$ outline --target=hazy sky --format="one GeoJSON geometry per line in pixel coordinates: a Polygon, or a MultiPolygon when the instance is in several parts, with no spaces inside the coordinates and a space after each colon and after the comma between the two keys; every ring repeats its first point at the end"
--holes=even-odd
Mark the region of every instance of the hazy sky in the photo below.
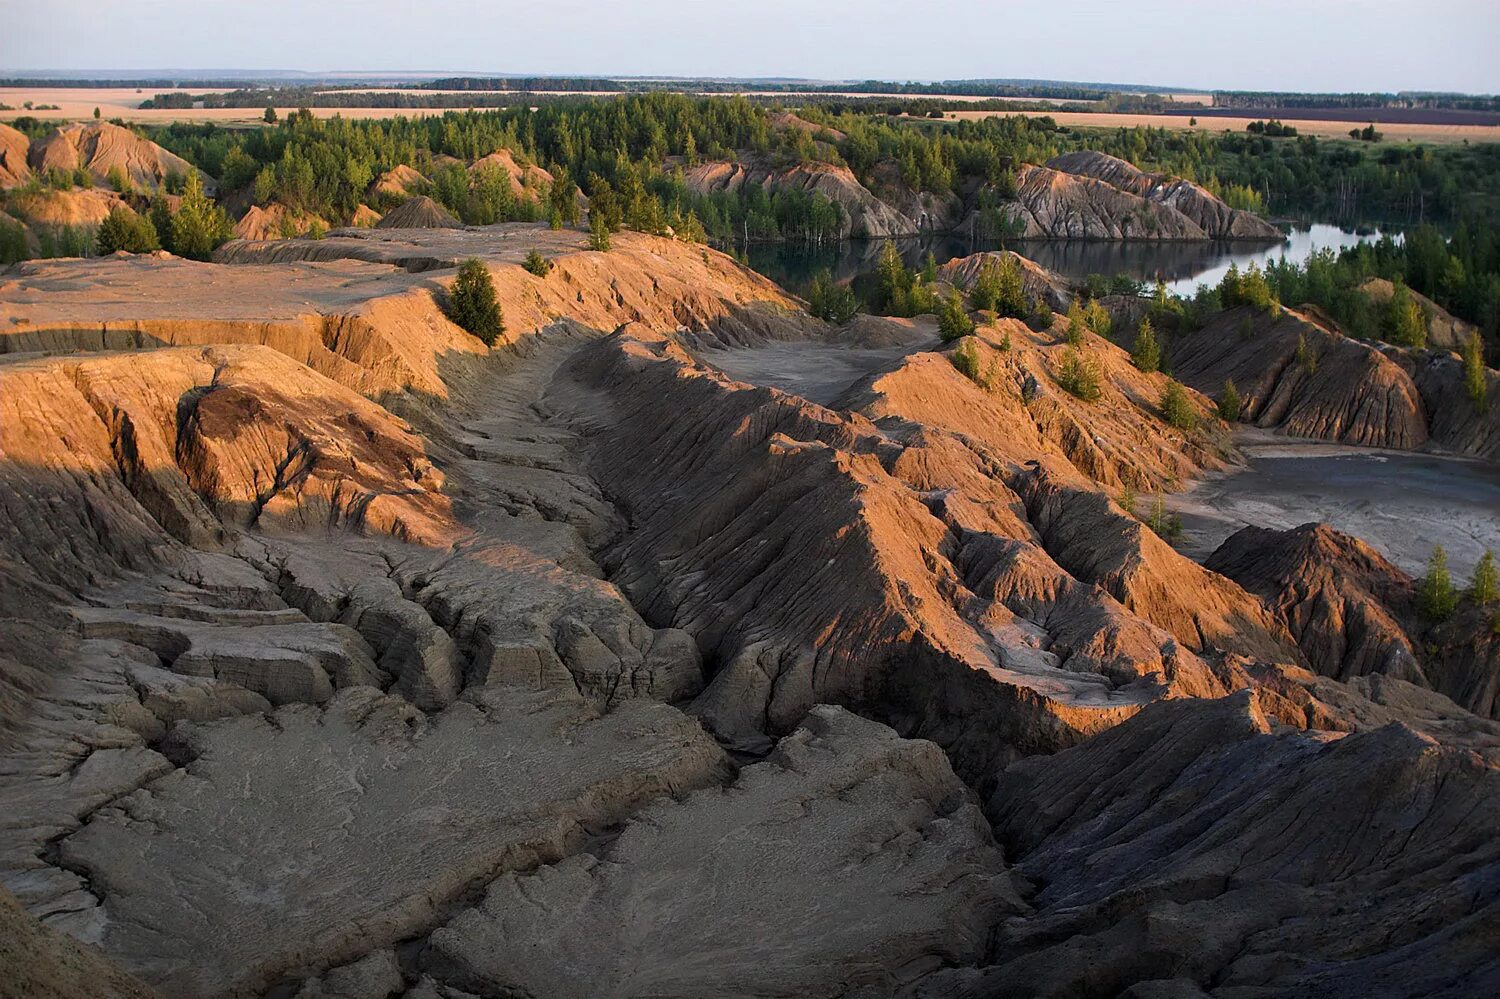
{"type": "Polygon", "coordinates": [[[1345,91],[1423,89],[1500,93],[1500,0],[1129,0],[1015,0],[1008,2],[893,0],[643,0],[600,3],[568,0],[0,0],[0,69],[242,68],[323,71],[434,70],[481,73],[684,75],[926,79],[1021,77],[1223,88],[1345,91]]]}

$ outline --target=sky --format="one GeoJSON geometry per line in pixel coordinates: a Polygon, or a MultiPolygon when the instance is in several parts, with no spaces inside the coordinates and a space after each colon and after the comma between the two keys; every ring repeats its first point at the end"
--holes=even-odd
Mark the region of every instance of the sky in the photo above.
{"type": "Polygon", "coordinates": [[[1500,0],[1128,0],[1013,0],[1004,3],[973,0],[736,0],[714,3],[691,0],[356,0],[0,0],[0,70],[213,69],[336,71],[416,71],[584,75],[785,76],[830,79],[934,80],[989,77],[1111,82],[1195,88],[1318,91],[1446,90],[1500,94],[1500,0]]]}

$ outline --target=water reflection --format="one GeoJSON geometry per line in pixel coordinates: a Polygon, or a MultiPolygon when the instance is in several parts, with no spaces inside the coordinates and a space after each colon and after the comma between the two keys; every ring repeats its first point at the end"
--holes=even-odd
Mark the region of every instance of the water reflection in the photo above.
{"type": "MultiPolygon", "coordinates": [[[[1299,263],[1317,250],[1328,248],[1336,250],[1381,238],[1379,231],[1367,229],[1358,231],[1322,222],[1291,229],[1283,242],[1130,242],[1079,240],[1010,240],[1004,245],[1071,280],[1080,282],[1091,274],[1126,274],[1149,283],[1163,279],[1173,293],[1191,295],[1200,283],[1217,283],[1232,263],[1243,269],[1253,262],[1263,265],[1282,256],[1299,263]]],[[[785,287],[800,292],[820,270],[829,270],[838,281],[847,281],[873,271],[884,242],[857,240],[816,246],[796,244],[754,244],[746,250],[751,267],[785,287]]],[[[894,241],[909,267],[919,267],[930,252],[938,263],[979,251],[1001,248],[1002,243],[955,236],[932,236],[894,241]]]]}

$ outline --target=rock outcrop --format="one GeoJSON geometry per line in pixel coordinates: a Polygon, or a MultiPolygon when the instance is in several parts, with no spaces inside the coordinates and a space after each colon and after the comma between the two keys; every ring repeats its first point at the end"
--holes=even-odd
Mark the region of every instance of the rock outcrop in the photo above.
{"type": "Polygon", "coordinates": [[[1159,204],[1095,178],[1028,164],[1018,171],[1015,200],[1001,206],[1018,236],[1025,238],[1072,238],[1113,240],[1203,240],[1209,236],[1200,225],[1170,205],[1159,204]]]}
{"type": "MultiPolygon", "coordinates": [[[[1454,316],[1425,296],[1408,288],[1408,293],[1422,311],[1427,321],[1428,342],[1431,347],[1447,351],[1458,351],[1468,336],[1476,331],[1476,326],[1454,316]]],[[[1394,295],[1393,283],[1385,278],[1372,277],[1357,288],[1376,306],[1386,306],[1394,295]]]]}
{"type": "Polygon", "coordinates": [[[1242,306],[1216,315],[1203,328],[1171,337],[1169,350],[1173,372],[1187,384],[1207,394],[1218,396],[1227,380],[1233,380],[1242,398],[1241,421],[1262,427],[1282,429],[1290,434],[1356,445],[1414,449],[1424,444],[1429,436],[1424,406],[1414,382],[1398,362],[1375,347],[1323,329],[1290,309],[1271,317],[1242,306]]]}
{"type": "Polygon", "coordinates": [[[1258,240],[1281,241],[1285,235],[1274,226],[1250,212],[1234,209],[1199,185],[1181,178],[1145,172],[1127,161],[1097,151],[1079,150],[1056,156],[1046,164],[1048,168],[1075,176],[1092,178],[1179,214],[1190,220],[1209,238],[1227,240],[1258,240]]]}
{"type": "MultiPolygon", "coordinates": [[[[1373,560],[1365,576],[1332,566],[1305,594],[1279,580],[1310,558],[1267,538],[1215,572],[1182,556],[1112,497],[1178,485],[1235,457],[1207,397],[1188,392],[1198,428],[1174,430],[1157,411],[1166,376],[1139,372],[1112,342],[987,318],[971,337],[941,345],[933,320],[868,317],[833,331],[768,282],[708,248],[623,232],[607,254],[587,250],[582,232],[513,224],[471,229],[345,230],[322,240],[235,241],[210,265],[158,256],[21,264],[0,283],[0,881],[44,928],[97,946],[120,970],[171,996],[778,995],[1457,993],[1492,991],[1499,728],[1435,690],[1494,713],[1494,649],[1443,627],[1408,637],[1428,688],[1404,681],[1354,630],[1361,598],[1402,613],[1373,560]],[[448,322],[442,310],[457,261],[478,256],[493,276],[509,331],[490,348],[448,322]],[[1073,350],[1100,379],[1097,400],[1076,399],[1057,380],[1073,350]],[[554,263],[545,277],[520,266],[533,249],[554,263]]],[[[67,991],[81,967],[96,991],[135,987],[71,949],[38,986],[67,991]]]]}
{"type": "Polygon", "coordinates": [[[39,172],[54,169],[73,171],[81,168],[88,171],[96,185],[108,186],[111,171],[120,172],[136,189],[151,192],[158,190],[169,175],[186,176],[196,171],[206,193],[215,194],[217,183],[211,177],[188,162],[127,128],[106,122],[96,121],[84,124],[78,123],[64,125],[30,145],[28,160],[31,170],[39,172]]]}
{"type": "Polygon", "coordinates": [[[1248,527],[1226,540],[1204,564],[1264,598],[1287,625],[1316,671],[1341,680],[1378,673],[1433,689],[1479,717],[1500,718],[1500,635],[1494,631],[1495,611],[1463,600],[1454,616],[1441,624],[1423,620],[1418,608],[1416,581],[1362,542],[1317,523],[1284,532],[1248,527]]]}
{"type": "Polygon", "coordinates": [[[694,193],[740,192],[746,185],[758,185],[769,190],[792,190],[824,197],[839,207],[841,215],[838,237],[873,238],[902,237],[944,227],[931,224],[929,219],[908,217],[864,187],[847,167],[818,162],[803,163],[787,168],[778,168],[751,156],[739,160],[705,162],[686,172],[683,180],[694,193]]]}
{"type": "Polygon", "coordinates": [[[1425,446],[1484,459],[1500,456],[1500,373],[1488,369],[1486,400],[1475,406],[1463,388],[1461,362],[1448,352],[1414,352],[1358,341],[1298,310],[1280,309],[1274,316],[1243,307],[1222,312],[1201,328],[1170,337],[1169,351],[1173,372],[1187,384],[1208,395],[1219,395],[1227,379],[1234,381],[1243,401],[1241,421],[1262,427],[1281,429],[1292,435],[1349,444],[1411,450],[1425,446]]]}
{"type": "Polygon", "coordinates": [[[962,290],[968,290],[986,264],[997,264],[1006,257],[1020,270],[1026,299],[1044,301],[1055,311],[1066,311],[1073,298],[1068,282],[1060,276],[1010,249],[977,253],[949,260],[938,268],[938,279],[962,290]]]}
{"type": "Polygon", "coordinates": [[[1448,748],[1398,722],[1338,738],[1284,730],[1259,696],[1244,691],[1229,698],[1161,703],[1075,750],[1020,762],[1005,773],[990,800],[998,834],[1022,873],[1038,884],[1033,918],[1011,921],[998,931],[990,969],[943,972],[926,981],[917,995],[981,997],[1019,993],[1048,997],[1088,995],[1464,995],[1488,993],[1500,985],[1487,942],[1495,933],[1497,896],[1488,878],[1500,847],[1485,829],[1500,804],[1500,772],[1469,749],[1448,748]]]}
{"type": "Polygon", "coordinates": [[[483,901],[433,933],[421,960],[425,972],[451,987],[483,993],[498,989],[555,999],[583,995],[697,995],[832,996],[850,992],[889,995],[941,965],[972,963],[984,950],[989,928],[999,917],[1022,909],[982,816],[935,745],[898,739],[889,730],[833,707],[819,707],[765,761],[745,768],[730,787],[700,790],[680,802],[653,806],[634,818],[600,856],[584,854],[536,871],[504,875],[491,884],[483,901]],[[858,919],[829,919],[833,912],[858,913],[858,919]]]}

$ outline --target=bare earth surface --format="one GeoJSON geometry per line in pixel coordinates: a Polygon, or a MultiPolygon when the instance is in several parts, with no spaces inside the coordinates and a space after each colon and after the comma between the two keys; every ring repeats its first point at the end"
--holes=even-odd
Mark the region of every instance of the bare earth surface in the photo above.
{"type": "MultiPolygon", "coordinates": [[[[1475,609],[1434,630],[1410,620],[1411,579],[1331,530],[1240,540],[1212,570],[1174,549],[1115,501],[1127,486],[1143,495],[1234,468],[1242,458],[1206,396],[1187,390],[1197,429],[1173,430],[1157,409],[1167,378],[1137,370],[1117,344],[1087,333],[1077,347],[1101,381],[1093,403],[1060,391],[1056,376],[1072,356],[1060,318],[1045,330],[984,314],[971,337],[941,345],[933,317],[824,325],[776,286],[711,249],[622,231],[605,254],[586,250],[582,231],[513,226],[346,231],[321,240],[236,241],[211,265],[157,256],[29,263],[0,272],[0,886],[0,954],[19,954],[30,991],[180,997],[814,996],[1468,996],[1500,991],[1493,941],[1500,930],[1500,641],[1475,609]],[[456,260],[483,259],[505,312],[506,332],[489,348],[445,316],[456,260]],[[533,247],[555,264],[544,278],[519,266],[533,247]]],[[[972,259],[945,272],[961,284],[980,267],[972,259]]]]}
{"type": "Polygon", "coordinates": [[[1486,549],[1500,551],[1500,467],[1488,462],[1335,445],[1275,435],[1262,431],[1242,431],[1238,442],[1249,461],[1246,470],[1210,478],[1181,494],[1170,496],[1168,505],[1183,516],[1186,537],[1179,548],[1196,558],[1204,558],[1231,534],[1248,524],[1283,529],[1318,520],[1366,541],[1407,572],[1420,576],[1435,545],[1442,544],[1457,577],[1463,579],[1486,549]]]}

